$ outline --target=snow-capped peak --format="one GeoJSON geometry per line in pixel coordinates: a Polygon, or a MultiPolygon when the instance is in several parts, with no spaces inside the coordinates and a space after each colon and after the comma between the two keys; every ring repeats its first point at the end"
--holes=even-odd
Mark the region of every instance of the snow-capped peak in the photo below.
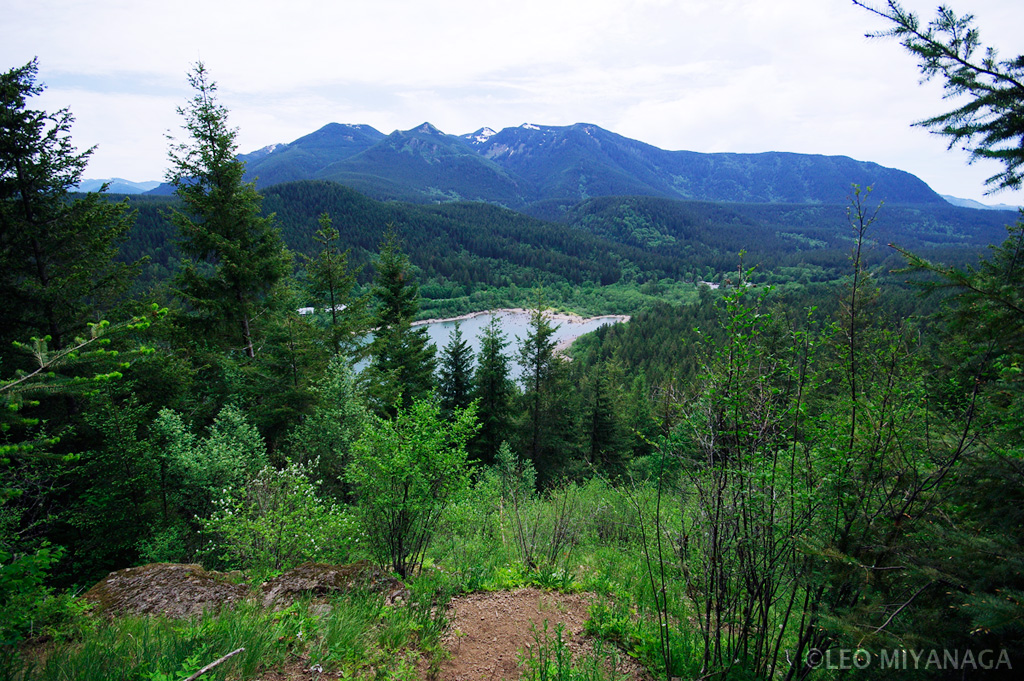
{"type": "Polygon", "coordinates": [[[492,129],[488,127],[484,127],[479,130],[470,137],[474,140],[479,143],[484,143],[491,137],[497,133],[492,129]]]}
{"type": "Polygon", "coordinates": [[[520,126],[520,128],[531,130],[539,130],[542,129],[538,126],[534,124],[529,123],[525,123],[520,126]]]}

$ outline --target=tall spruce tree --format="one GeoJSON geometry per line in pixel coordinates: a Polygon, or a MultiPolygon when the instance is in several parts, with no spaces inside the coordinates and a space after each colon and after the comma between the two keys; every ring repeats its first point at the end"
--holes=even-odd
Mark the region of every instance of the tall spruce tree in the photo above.
{"type": "Polygon", "coordinates": [[[472,401],[473,353],[462,333],[460,323],[457,321],[449,337],[449,341],[442,350],[440,359],[438,393],[441,403],[442,412],[448,415],[458,410],[467,408],[472,401]]]}
{"type": "Polygon", "coordinates": [[[485,464],[493,464],[501,447],[512,435],[512,412],[515,387],[510,377],[510,359],[504,352],[509,343],[502,331],[497,317],[493,317],[485,328],[482,336],[477,368],[473,378],[472,398],[478,401],[478,417],[481,423],[481,428],[473,444],[473,451],[476,458],[485,464]]]}
{"type": "Polygon", "coordinates": [[[325,212],[318,218],[319,228],[312,238],[321,246],[315,257],[302,256],[307,289],[315,307],[328,311],[329,325],[327,335],[332,355],[344,354],[352,361],[360,360],[361,338],[367,330],[369,323],[366,312],[368,301],[365,297],[353,297],[353,291],[360,268],[351,271],[348,266],[349,250],[339,251],[340,233],[333,225],[330,215],[325,212]]]}
{"type": "Polygon", "coordinates": [[[399,407],[409,407],[415,399],[424,397],[432,390],[436,348],[431,344],[425,327],[413,328],[412,322],[419,308],[419,295],[408,258],[401,250],[394,230],[390,227],[381,245],[376,267],[375,283],[372,292],[377,304],[372,323],[374,338],[369,347],[370,365],[364,373],[369,395],[377,411],[393,415],[399,407]]]}
{"type": "Polygon", "coordinates": [[[228,127],[228,110],[216,100],[217,86],[210,78],[204,65],[200,61],[189,75],[189,82],[195,93],[189,104],[178,110],[189,139],[183,142],[173,141],[169,152],[171,167],[166,177],[185,207],[173,213],[173,220],[180,233],[180,249],[187,260],[176,278],[177,289],[190,308],[191,316],[205,336],[225,348],[239,351],[252,360],[259,349],[260,325],[273,320],[267,312],[272,307],[277,286],[290,271],[290,258],[271,216],[261,215],[262,198],[252,182],[243,182],[244,164],[236,158],[236,130],[228,127]]]}
{"type": "Polygon", "coordinates": [[[569,464],[577,453],[575,418],[578,414],[576,395],[568,386],[566,363],[555,354],[556,342],[553,337],[557,327],[552,325],[542,300],[538,301],[532,313],[527,334],[520,343],[519,359],[524,371],[521,381],[524,389],[522,394],[524,419],[521,434],[522,449],[533,463],[537,471],[540,484],[550,484],[559,476],[569,472],[569,464]]]}
{"type": "Polygon", "coordinates": [[[555,360],[554,353],[555,343],[553,336],[557,328],[550,323],[543,305],[539,303],[531,313],[528,333],[521,342],[519,348],[519,358],[524,370],[522,379],[524,391],[523,395],[527,413],[526,431],[524,441],[529,457],[540,470],[539,460],[543,446],[545,399],[555,360]]]}
{"type": "Polygon", "coordinates": [[[48,336],[51,350],[61,350],[77,336],[87,335],[87,325],[119,301],[134,276],[138,266],[116,262],[117,249],[134,220],[125,202],[114,203],[95,193],[73,196],[93,149],[78,153],[72,143],[70,130],[74,119],[67,108],[53,113],[28,108],[28,99],[42,93],[44,87],[36,82],[38,67],[36,60],[0,75],[0,356],[8,367],[19,365],[9,354],[13,341],[26,341],[30,335],[48,336]]]}
{"type": "Polygon", "coordinates": [[[623,475],[632,448],[624,426],[625,411],[618,377],[609,363],[603,363],[594,367],[589,378],[587,412],[585,416],[585,424],[587,457],[591,465],[610,477],[623,475]]]}

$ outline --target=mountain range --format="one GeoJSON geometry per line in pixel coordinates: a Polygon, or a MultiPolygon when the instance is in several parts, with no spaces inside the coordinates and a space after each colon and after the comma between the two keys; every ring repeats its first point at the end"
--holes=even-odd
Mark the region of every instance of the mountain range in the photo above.
{"type": "Polygon", "coordinates": [[[78,191],[85,192],[94,192],[99,191],[105,184],[107,187],[107,191],[112,194],[138,194],[151,191],[161,186],[161,182],[157,181],[134,182],[120,178],[109,178],[105,179],[84,179],[77,187],[78,191]]]}
{"type": "MultiPolygon", "coordinates": [[[[246,163],[246,177],[261,189],[288,181],[325,180],[341,183],[375,199],[427,203],[455,201],[483,201],[546,218],[554,218],[578,202],[597,197],[626,195],[721,202],[807,204],[846,204],[852,184],[874,187],[874,197],[896,204],[944,204],[944,199],[911,173],[845,157],[774,152],[752,154],[669,151],[607,131],[595,125],[545,126],[528,124],[496,131],[486,128],[464,135],[449,135],[427,122],[413,129],[384,134],[370,126],[333,123],[288,144],[277,144],[238,157],[246,163]]],[[[170,187],[164,184],[152,193],[171,193],[170,187]]]]}

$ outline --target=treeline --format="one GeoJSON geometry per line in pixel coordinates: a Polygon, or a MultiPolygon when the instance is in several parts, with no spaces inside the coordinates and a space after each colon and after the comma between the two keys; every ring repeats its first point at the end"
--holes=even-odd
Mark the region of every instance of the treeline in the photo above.
{"type": "MultiPolygon", "coordinates": [[[[267,187],[262,212],[274,216],[286,246],[295,253],[311,256],[317,247],[313,240],[319,214],[330,213],[341,236],[341,247],[348,250],[360,284],[369,283],[371,262],[386,225],[392,225],[403,241],[421,280],[427,309],[441,314],[471,312],[473,293],[491,292],[486,301],[524,303],[520,292],[541,285],[554,292],[562,286],[617,286],[640,293],[642,285],[656,286],[661,280],[724,282],[737,267],[743,251],[743,265],[756,267],[754,281],[782,284],[834,281],[846,271],[852,236],[846,206],[801,206],[717,204],[638,197],[608,197],[586,201],[549,223],[486,203],[442,203],[430,206],[375,201],[339,184],[323,181],[299,181],[267,187]]],[[[866,263],[887,270],[901,268],[904,259],[888,243],[952,264],[964,265],[976,260],[989,244],[1000,239],[1008,218],[1004,212],[930,206],[885,206],[873,228],[866,263]]],[[[179,261],[170,214],[175,198],[143,196],[128,199],[137,215],[121,256],[128,263],[145,257],[140,286],[169,279],[179,261]]],[[[552,304],[568,304],[557,293],[552,293],[552,304]]],[[[597,312],[595,301],[585,305],[597,312]]]]}

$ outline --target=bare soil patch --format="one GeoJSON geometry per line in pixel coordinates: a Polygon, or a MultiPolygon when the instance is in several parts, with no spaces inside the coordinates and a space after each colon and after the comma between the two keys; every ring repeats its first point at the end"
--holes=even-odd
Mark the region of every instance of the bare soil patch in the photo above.
{"type": "MultiPolygon", "coordinates": [[[[519,661],[523,653],[536,645],[534,631],[543,631],[545,621],[552,638],[558,624],[564,625],[563,639],[576,660],[592,651],[593,640],[583,634],[589,606],[595,596],[591,594],[567,594],[543,591],[535,588],[525,588],[516,591],[480,592],[453,599],[449,607],[449,631],[443,642],[451,657],[440,664],[439,681],[473,681],[507,679],[518,679],[521,671],[519,661]]],[[[645,670],[631,658],[620,652],[616,678],[650,679],[645,670]]]]}

